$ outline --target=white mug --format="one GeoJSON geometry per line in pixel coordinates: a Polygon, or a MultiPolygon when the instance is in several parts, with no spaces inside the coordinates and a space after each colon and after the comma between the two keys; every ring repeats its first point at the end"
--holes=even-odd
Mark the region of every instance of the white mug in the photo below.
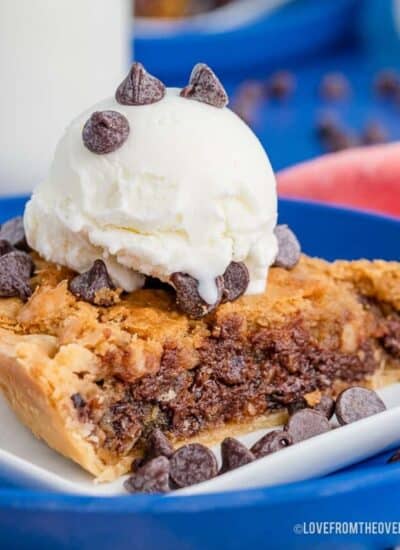
{"type": "Polygon", "coordinates": [[[68,123],[83,110],[102,98],[112,95],[127,69],[130,57],[132,21],[132,0],[0,0],[0,194],[14,195],[29,192],[47,173],[57,142],[68,123]]]}

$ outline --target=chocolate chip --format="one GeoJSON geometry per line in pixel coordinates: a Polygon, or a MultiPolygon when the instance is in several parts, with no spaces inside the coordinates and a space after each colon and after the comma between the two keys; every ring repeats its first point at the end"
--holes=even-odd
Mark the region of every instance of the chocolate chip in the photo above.
{"type": "Polygon", "coordinates": [[[141,457],[136,457],[132,462],[131,467],[131,471],[134,472],[135,472],[140,468],[146,463],[145,457],[143,456],[139,456],[141,457]]]}
{"type": "Polygon", "coordinates": [[[253,445],[250,449],[254,456],[258,459],[278,451],[291,445],[293,441],[291,435],[287,432],[283,430],[273,430],[265,435],[253,445]]]}
{"type": "Polygon", "coordinates": [[[234,438],[229,437],[224,439],[221,445],[221,449],[222,465],[219,473],[221,474],[235,469],[251,462],[255,459],[253,453],[247,449],[244,445],[234,438]]]}
{"type": "Polygon", "coordinates": [[[306,400],[302,397],[290,403],[289,403],[287,407],[289,416],[293,415],[296,412],[303,409],[308,408],[308,404],[306,400]]]}
{"type": "Polygon", "coordinates": [[[360,143],[358,138],[344,129],[338,128],[325,141],[325,147],[327,151],[331,152],[335,152],[352,148],[358,146],[360,143]]]}
{"type": "Polygon", "coordinates": [[[80,393],[75,393],[71,395],[71,400],[73,404],[74,408],[79,409],[85,407],[86,403],[85,399],[82,397],[80,393]]]}
{"type": "Polygon", "coordinates": [[[26,242],[24,226],[22,217],[18,216],[7,221],[1,225],[0,232],[0,239],[7,241],[12,246],[24,250],[29,250],[29,247],[26,242]]]}
{"type": "Polygon", "coordinates": [[[107,111],[98,111],[94,112],[84,126],[82,134],[84,145],[92,152],[96,154],[106,154],[114,151],[121,147],[128,137],[130,129],[128,121],[125,116],[118,112],[109,110],[107,111]]]}
{"type": "Polygon", "coordinates": [[[112,304],[111,300],[105,296],[99,298],[99,292],[105,289],[114,290],[115,288],[109,276],[106,265],[102,260],[98,259],[88,271],[74,277],[69,283],[69,290],[77,297],[90,303],[103,306],[107,306],[112,304]]]}
{"type": "Polygon", "coordinates": [[[1,256],[15,250],[13,246],[6,240],[0,240],[0,256],[1,256]]]}
{"type": "Polygon", "coordinates": [[[367,145],[371,145],[385,143],[388,141],[388,134],[386,129],[383,125],[376,121],[371,123],[367,124],[362,133],[361,139],[363,144],[367,145]]]}
{"type": "Polygon", "coordinates": [[[323,395],[320,400],[318,404],[314,406],[314,410],[322,414],[328,418],[326,419],[330,419],[333,415],[335,411],[335,401],[331,397],[324,395],[323,395]]]}
{"type": "Polygon", "coordinates": [[[348,81],[344,75],[340,73],[332,73],[324,76],[320,86],[320,93],[323,98],[329,100],[335,100],[342,99],[346,97],[350,94],[350,85],[348,81]]]}
{"type": "Polygon", "coordinates": [[[386,410],[385,405],[379,396],[374,391],[360,387],[353,387],[345,390],[338,396],[335,410],[337,418],[340,424],[343,425],[351,423],[386,410]]]}
{"type": "Polygon", "coordinates": [[[319,139],[323,141],[328,140],[334,136],[340,129],[339,123],[333,115],[324,113],[325,114],[320,115],[317,120],[315,126],[315,131],[319,139]]]}
{"type": "Polygon", "coordinates": [[[377,94],[384,98],[392,98],[396,96],[400,90],[400,78],[397,72],[393,70],[389,69],[385,69],[378,74],[375,79],[374,86],[377,94]]]}
{"type": "Polygon", "coordinates": [[[29,279],[34,270],[34,264],[29,254],[19,250],[15,250],[0,256],[0,296],[5,297],[12,297],[19,296],[22,300],[26,300],[31,296],[32,292],[29,282],[29,279]]]}
{"type": "Polygon", "coordinates": [[[170,476],[176,487],[181,488],[205,481],[216,476],[218,472],[217,460],[211,450],[200,444],[195,443],[186,445],[175,451],[170,460],[170,476]]]}
{"type": "Polygon", "coordinates": [[[135,62],[132,66],[129,73],[122,83],[119,86],[115,95],[117,101],[123,105],[148,105],[159,101],[164,97],[166,89],[164,84],[159,80],[147,72],[141,63],[135,62]]]}
{"type": "Polygon", "coordinates": [[[215,309],[221,301],[223,289],[223,277],[218,277],[214,280],[217,288],[217,301],[213,304],[207,304],[201,297],[198,291],[198,281],[190,275],[178,272],[172,274],[171,278],[171,282],[176,291],[176,301],[179,308],[190,317],[194,319],[199,319],[206,315],[215,309]]]}
{"type": "Polygon", "coordinates": [[[246,367],[246,363],[245,359],[243,355],[237,354],[239,355],[234,355],[228,356],[222,360],[220,360],[216,366],[215,372],[218,379],[222,381],[225,384],[230,386],[238,384],[243,383],[244,375],[246,367]]]}
{"type": "Polygon", "coordinates": [[[286,225],[277,225],[274,230],[274,232],[278,242],[278,253],[273,265],[279,267],[290,269],[294,267],[299,261],[301,254],[301,249],[299,241],[291,229],[286,225]]]}
{"type": "Polygon", "coordinates": [[[292,95],[295,89],[296,85],[295,77],[291,72],[287,71],[278,71],[269,78],[267,85],[267,94],[271,97],[275,99],[282,99],[287,98],[292,95]]]}
{"type": "Polygon", "coordinates": [[[387,463],[392,463],[399,462],[400,460],[400,449],[398,449],[387,461],[387,463]]]}
{"type": "Polygon", "coordinates": [[[150,434],[147,440],[146,444],[145,461],[155,458],[159,456],[164,456],[169,458],[173,455],[174,450],[171,444],[167,438],[164,434],[160,429],[156,428],[150,434]]]}
{"type": "Polygon", "coordinates": [[[286,428],[285,428],[291,437],[292,437],[293,443],[296,443],[326,432],[330,430],[330,426],[328,420],[325,416],[314,410],[310,409],[304,409],[297,412],[289,418],[286,428]]]}
{"type": "Polygon", "coordinates": [[[223,283],[224,287],[223,292],[222,302],[233,301],[235,300],[245,293],[249,283],[249,273],[246,265],[242,262],[232,262],[228,266],[223,275],[223,283]]]}
{"type": "Polygon", "coordinates": [[[127,491],[131,493],[165,493],[170,491],[169,478],[170,465],[168,460],[165,456],[160,456],[153,459],[142,466],[124,482],[124,486],[127,491]]]}
{"type": "Polygon", "coordinates": [[[202,63],[198,63],[193,68],[188,85],[181,90],[180,95],[183,97],[201,102],[220,108],[225,107],[228,103],[228,96],[224,88],[219,80],[210,67],[202,63]]]}

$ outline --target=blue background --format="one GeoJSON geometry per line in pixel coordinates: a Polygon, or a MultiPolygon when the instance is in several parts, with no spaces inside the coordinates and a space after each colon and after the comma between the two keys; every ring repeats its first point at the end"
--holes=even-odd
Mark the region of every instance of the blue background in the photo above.
{"type": "MultiPolygon", "coordinates": [[[[293,534],[293,525],[305,521],[399,521],[400,464],[386,466],[387,453],[327,478],[284,486],[230,494],[180,499],[149,496],[128,496],[110,500],[26,492],[16,479],[11,480],[0,471],[0,548],[81,549],[154,548],[189,549],[238,548],[388,548],[400,543],[399,536],[309,537],[293,534]]],[[[388,127],[391,139],[399,139],[400,106],[377,100],[371,90],[372,79],[376,71],[386,66],[400,67],[400,50],[390,10],[391,0],[299,0],[270,18],[232,35],[200,37],[187,35],[168,44],[136,40],[136,58],[169,84],[180,85],[185,83],[191,66],[201,59],[215,68],[233,97],[239,81],[251,78],[265,80],[277,68],[293,69],[297,79],[297,89],[293,98],[283,103],[269,102],[260,106],[254,128],[268,151],[274,168],[278,169],[321,154],[322,150],[314,135],[313,124],[318,112],[328,110],[339,115],[347,127],[358,130],[370,119],[377,118],[388,127]],[[347,101],[328,105],[317,96],[316,89],[323,75],[329,71],[343,71],[352,83],[353,95],[347,101]]],[[[330,259],[364,257],[398,258],[399,221],[312,205],[282,201],[279,221],[289,223],[298,234],[306,252],[330,259]]],[[[0,200],[0,218],[4,220],[22,211],[22,199],[0,200]]]]}
{"type": "Polygon", "coordinates": [[[400,45],[393,21],[391,0],[297,0],[256,23],[228,33],[198,35],[188,32],[178,37],[149,40],[138,36],[134,44],[135,57],[145,64],[147,68],[170,85],[185,85],[192,66],[200,60],[209,63],[223,81],[233,100],[239,82],[254,78],[264,82],[273,71],[281,68],[292,70],[297,78],[297,88],[293,97],[285,101],[269,101],[261,104],[253,127],[266,149],[275,171],[321,154],[325,151],[315,137],[314,122],[319,113],[327,111],[336,114],[347,128],[357,133],[371,120],[378,120],[386,126],[390,140],[400,139],[400,104],[379,100],[373,92],[372,83],[378,70],[388,67],[400,69],[400,45]],[[348,100],[332,102],[322,101],[317,92],[318,85],[324,75],[331,71],[344,73],[352,86],[352,93],[348,100]]]}

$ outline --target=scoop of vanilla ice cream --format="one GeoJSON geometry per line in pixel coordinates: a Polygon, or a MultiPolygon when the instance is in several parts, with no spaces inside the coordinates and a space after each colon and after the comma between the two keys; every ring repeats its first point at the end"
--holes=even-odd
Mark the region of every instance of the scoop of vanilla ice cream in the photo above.
{"type": "Polygon", "coordinates": [[[249,294],[262,292],[265,288],[267,272],[277,253],[277,242],[273,231],[276,224],[277,212],[276,182],[267,156],[257,138],[248,126],[228,108],[218,108],[179,96],[179,90],[170,88],[162,100],[149,105],[133,106],[121,105],[112,98],[99,103],[73,121],[58,144],[48,179],[38,186],[26,208],[24,220],[27,239],[31,247],[46,259],[69,267],[79,272],[89,269],[96,258],[103,258],[115,284],[130,292],[144,285],[144,275],[151,275],[166,282],[174,271],[188,273],[199,281],[199,293],[208,304],[214,303],[217,297],[215,278],[223,273],[232,260],[245,262],[250,274],[249,294]],[[124,144],[114,152],[102,155],[92,153],[84,146],[81,130],[93,111],[113,110],[123,114],[129,122],[130,133],[124,144]]]}

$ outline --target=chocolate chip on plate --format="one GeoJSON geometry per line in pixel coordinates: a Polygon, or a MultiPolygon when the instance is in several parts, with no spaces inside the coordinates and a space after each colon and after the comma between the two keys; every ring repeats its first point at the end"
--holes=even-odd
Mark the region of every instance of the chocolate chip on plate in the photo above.
{"type": "Polygon", "coordinates": [[[183,97],[205,103],[218,108],[224,108],[228,103],[228,96],[222,84],[210,67],[203,63],[198,63],[193,68],[188,85],[181,90],[180,95],[183,97]]]}
{"type": "Polygon", "coordinates": [[[119,86],[115,95],[117,102],[123,105],[148,105],[159,101],[164,97],[166,89],[164,84],[158,79],[147,72],[141,63],[135,62],[132,66],[129,73],[122,83],[119,86]]]}
{"type": "Polygon", "coordinates": [[[124,486],[127,491],[131,493],[165,493],[170,491],[169,477],[170,467],[168,459],[162,455],[151,460],[142,466],[124,482],[124,486]]]}
{"type": "Polygon", "coordinates": [[[350,91],[350,85],[348,80],[343,74],[339,73],[331,73],[324,76],[320,85],[320,93],[323,98],[329,100],[336,100],[345,98],[349,95],[350,91]]]}
{"type": "Polygon", "coordinates": [[[279,267],[290,269],[294,267],[298,262],[301,256],[301,249],[299,241],[291,229],[285,224],[275,226],[274,232],[277,238],[278,244],[278,253],[273,265],[279,267]]]}
{"type": "Polygon", "coordinates": [[[25,250],[29,250],[26,240],[23,219],[20,215],[11,219],[2,224],[0,230],[0,239],[7,241],[11,246],[25,250]]]}
{"type": "Polygon", "coordinates": [[[170,475],[171,479],[177,488],[181,488],[205,481],[216,476],[218,472],[218,467],[216,458],[212,451],[206,447],[198,443],[194,443],[183,446],[174,452],[170,460],[170,475]]]}
{"type": "Polygon", "coordinates": [[[384,411],[387,408],[381,398],[372,390],[360,387],[352,387],[343,391],[337,398],[335,411],[339,423],[342,425],[348,424],[384,411]]]}
{"type": "Polygon", "coordinates": [[[290,416],[292,415],[299,410],[310,407],[309,406],[305,398],[302,397],[290,403],[289,403],[287,407],[288,413],[290,416]]]}
{"type": "Polygon", "coordinates": [[[249,283],[249,273],[246,265],[242,262],[232,262],[228,266],[223,275],[223,294],[222,301],[225,302],[235,300],[245,293],[249,283]]]}
{"type": "Polygon", "coordinates": [[[145,461],[155,458],[159,456],[164,456],[169,458],[173,455],[174,450],[171,444],[165,435],[160,429],[156,428],[150,434],[146,442],[145,461]]]}
{"type": "Polygon", "coordinates": [[[19,296],[22,300],[26,300],[31,296],[32,292],[29,280],[34,270],[34,264],[29,254],[19,250],[15,250],[0,256],[0,296],[5,297],[14,297],[19,296]]]}
{"type": "Polygon", "coordinates": [[[218,276],[215,280],[217,291],[217,301],[213,304],[207,304],[201,297],[198,291],[198,281],[193,277],[187,274],[179,272],[171,274],[171,282],[176,291],[176,301],[179,308],[190,317],[194,319],[199,319],[206,315],[215,309],[221,301],[223,289],[223,278],[218,276]]]}
{"type": "Polygon", "coordinates": [[[84,145],[92,152],[96,154],[105,154],[113,152],[122,146],[128,137],[130,130],[128,121],[125,116],[118,112],[109,110],[99,111],[94,112],[85,124],[83,128],[82,135],[84,145]]]}
{"type": "Polygon", "coordinates": [[[312,409],[304,409],[297,412],[290,417],[285,428],[292,438],[294,444],[328,431],[331,429],[328,419],[320,413],[312,409]]]}
{"type": "Polygon", "coordinates": [[[271,75],[267,83],[267,94],[271,97],[275,99],[283,99],[287,98],[292,95],[295,89],[296,85],[296,81],[294,75],[290,72],[285,70],[281,70],[271,75]]]}
{"type": "Polygon", "coordinates": [[[398,449],[395,453],[391,455],[391,456],[387,461],[387,463],[392,463],[399,462],[400,460],[400,449],[398,449]]]}
{"type": "Polygon", "coordinates": [[[221,449],[222,465],[219,473],[221,474],[235,469],[251,462],[255,459],[253,453],[243,444],[234,438],[228,437],[223,440],[221,444],[221,449]]]}
{"type": "Polygon", "coordinates": [[[325,395],[323,395],[320,400],[319,403],[314,406],[314,410],[322,414],[328,418],[328,420],[332,417],[335,411],[335,403],[334,399],[329,396],[325,395]]]}
{"type": "Polygon", "coordinates": [[[287,431],[281,430],[274,430],[269,432],[265,435],[252,446],[250,450],[254,455],[258,459],[278,451],[291,445],[293,442],[291,435],[287,431]]]}
{"type": "Polygon", "coordinates": [[[112,305],[113,301],[106,295],[102,296],[100,291],[107,290],[114,290],[115,288],[108,273],[106,265],[102,260],[98,259],[88,271],[74,277],[69,283],[69,289],[76,297],[93,304],[104,306],[112,305]]]}

